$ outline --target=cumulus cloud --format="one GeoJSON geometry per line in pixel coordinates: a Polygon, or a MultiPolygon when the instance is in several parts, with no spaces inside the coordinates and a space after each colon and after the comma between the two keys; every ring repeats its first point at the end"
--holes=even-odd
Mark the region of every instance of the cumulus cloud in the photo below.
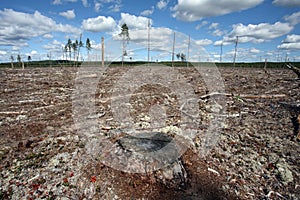
{"type": "Polygon", "coordinates": [[[174,17],[180,20],[187,21],[195,21],[200,20],[206,17],[218,16],[223,15],[234,12],[236,12],[248,9],[256,6],[263,2],[263,0],[253,0],[249,1],[233,0],[221,0],[217,1],[205,0],[178,0],[178,3],[171,9],[173,12],[173,17],[174,17]]]}
{"type": "Polygon", "coordinates": [[[282,41],[282,43],[276,47],[279,49],[290,50],[300,50],[300,35],[297,35],[293,34],[291,35],[287,35],[286,39],[282,41]]]}
{"type": "Polygon", "coordinates": [[[228,34],[224,36],[222,40],[216,41],[213,45],[218,46],[222,44],[225,45],[229,45],[235,43],[238,36],[238,42],[241,43],[262,43],[285,35],[292,31],[295,27],[289,23],[275,22],[277,23],[272,24],[268,23],[252,24],[245,25],[240,23],[238,24],[233,24],[232,29],[228,34]]]}
{"type": "Polygon", "coordinates": [[[148,27],[149,19],[152,25],[152,20],[150,20],[149,18],[141,16],[137,16],[126,13],[121,13],[121,20],[119,21],[119,25],[126,23],[129,29],[144,29],[148,27]]]}
{"type": "Polygon", "coordinates": [[[145,16],[149,16],[149,15],[153,14],[154,10],[154,6],[152,6],[151,9],[145,10],[141,12],[141,15],[145,16]]]}
{"type": "Polygon", "coordinates": [[[278,49],[289,50],[300,50],[300,43],[284,43],[277,46],[278,49]]]}
{"type": "Polygon", "coordinates": [[[96,32],[108,32],[113,30],[116,25],[116,23],[114,19],[111,17],[99,16],[95,18],[90,18],[83,20],[82,24],[82,28],[87,31],[96,32]]]}
{"type": "Polygon", "coordinates": [[[293,35],[288,35],[284,41],[282,42],[289,43],[300,42],[300,35],[299,35],[291,34],[293,35]]]}
{"type": "Polygon", "coordinates": [[[20,12],[15,11],[11,9],[0,10],[0,19],[1,17],[0,26],[1,34],[0,45],[12,46],[16,45],[17,46],[26,46],[27,42],[26,41],[31,39],[34,37],[43,36],[49,34],[53,32],[57,32],[77,34],[80,30],[79,29],[67,24],[63,24],[55,22],[54,20],[41,14],[40,12],[36,11],[32,14],[20,12]],[[10,25],[14,24],[14,26],[10,25]]]}
{"type": "Polygon", "coordinates": [[[62,42],[55,40],[54,40],[50,43],[42,46],[42,48],[48,50],[46,51],[55,52],[58,53],[56,52],[61,52],[63,47],[64,47],[64,44],[62,42]]]}
{"type": "Polygon", "coordinates": [[[291,7],[300,6],[300,1],[298,0],[273,0],[272,4],[273,3],[275,5],[280,6],[291,7]]]}
{"type": "Polygon", "coordinates": [[[240,23],[238,24],[233,25],[233,30],[228,34],[228,38],[234,39],[237,36],[239,36],[240,42],[256,42],[258,43],[273,39],[284,35],[289,33],[294,27],[292,26],[288,23],[277,22],[273,24],[265,23],[263,23],[255,25],[254,24],[244,25],[240,23]]]}
{"type": "Polygon", "coordinates": [[[203,39],[201,40],[197,40],[195,41],[197,45],[204,46],[206,46],[212,44],[212,41],[208,39],[203,39]]]}
{"type": "Polygon", "coordinates": [[[296,12],[290,15],[284,17],[284,19],[292,25],[296,25],[300,23],[300,11],[298,12],[296,12]]]}
{"type": "MultiPolygon", "coordinates": [[[[173,30],[166,28],[158,27],[160,28],[151,28],[151,48],[152,50],[163,51],[170,51],[171,49],[173,30]]],[[[147,45],[148,38],[147,29],[143,29],[137,30],[138,29],[130,31],[130,35],[131,41],[135,42],[145,47],[147,46],[147,45]]]]}
{"type": "Polygon", "coordinates": [[[8,53],[5,51],[1,51],[0,49],[0,55],[6,55],[8,53]]]}
{"type": "Polygon", "coordinates": [[[254,48],[250,48],[249,52],[252,53],[257,54],[261,52],[259,49],[254,48]]]}
{"type": "Polygon", "coordinates": [[[58,14],[68,19],[74,19],[76,16],[74,10],[67,10],[69,11],[61,12],[58,14]]]}
{"type": "Polygon", "coordinates": [[[160,0],[157,4],[158,5],[156,5],[158,9],[162,10],[162,9],[166,8],[167,4],[168,6],[169,1],[160,0]]]}
{"type": "Polygon", "coordinates": [[[33,55],[35,55],[39,53],[35,50],[33,50],[29,53],[33,55]]]}

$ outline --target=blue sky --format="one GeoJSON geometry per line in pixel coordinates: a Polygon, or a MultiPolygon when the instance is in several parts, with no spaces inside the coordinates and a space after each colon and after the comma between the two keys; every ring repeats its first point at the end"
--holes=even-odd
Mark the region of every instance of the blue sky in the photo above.
{"type": "Polygon", "coordinates": [[[222,61],[232,62],[234,53],[236,39],[238,35],[237,61],[263,61],[267,59],[271,61],[283,61],[287,59],[291,61],[300,61],[300,0],[253,0],[249,1],[233,0],[155,0],[140,1],[126,0],[11,0],[1,0],[0,11],[0,62],[9,62],[11,56],[21,55],[22,59],[27,61],[28,55],[34,60],[50,59],[59,59],[66,58],[63,49],[69,38],[73,41],[79,40],[81,33],[83,44],[88,37],[93,45],[88,57],[86,48],[82,48],[80,54],[80,60],[99,59],[101,37],[105,37],[106,58],[112,60],[120,59],[121,49],[120,40],[117,36],[120,31],[120,26],[124,23],[128,24],[131,41],[127,44],[128,55],[126,59],[140,60],[147,59],[148,22],[151,22],[150,34],[151,60],[171,60],[171,55],[174,30],[176,34],[175,53],[179,52],[188,54],[190,60],[219,62],[222,46],[222,61]],[[191,51],[187,53],[187,45],[190,44],[191,51]],[[189,44],[189,35],[191,39],[189,44]]]}

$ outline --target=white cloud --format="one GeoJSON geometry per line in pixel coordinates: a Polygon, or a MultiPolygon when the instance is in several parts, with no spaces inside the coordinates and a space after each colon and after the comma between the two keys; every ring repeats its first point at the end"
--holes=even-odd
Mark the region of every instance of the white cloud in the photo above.
{"type": "Polygon", "coordinates": [[[69,11],[61,12],[58,14],[68,19],[74,19],[76,16],[74,10],[67,10],[69,11]]]}
{"type": "Polygon", "coordinates": [[[212,41],[208,39],[203,39],[201,40],[197,40],[195,41],[197,45],[204,46],[206,46],[212,44],[212,41]]]}
{"type": "Polygon", "coordinates": [[[284,41],[282,42],[289,43],[300,42],[300,35],[299,35],[291,34],[293,35],[288,35],[284,41]]]}
{"type": "Polygon", "coordinates": [[[97,13],[98,12],[102,9],[100,8],[107,6],[109,10],[109,11],[114,12],[120,12],[120,10],[122,6],[121,2],[123,1],[121,0],[94,0],[94,9],[97,13]]]}
{"type": "Polygon", "coordinates": [[[273,0],[272,4],[273,3],[275,5],[280,6],[291,7],[300,6],[300,1],[298,0],[273,0]]]}
{"type": "Polygon", "coordinates": [[[285,35],[295,28],[288,23],[275,22],[277,23],[271,24],[267,23],[263,23],[255,25],[252,24],[246,25],[241,24],[241,23],[233,25],[233,30],[229,33],[228,38],[229,39],[233,40],[236,36],[239,36],[239,41],[242,42],[255,42],[259,43],[265,41],[265,40],[269,40],[285,35]]]}
{"type": "Polygon", "coordinates": [[[157,4],[158,5],[156,5],[158,9],[162,10],[162,9],[166,8],[167,4],[168,6],[169,1],[160,0],[157,4]]]}
{"type": "Polygon", "coordinates": [[[34,50],[32,50],[30,54],[33,55],[39,54],[38,53],[38,52],[34,50]]]}
{"type": "Polygon", "coordinates": [[[214,30],[212,34],[215,36],[221,36],[225,34],[225,32],[219,29],[215,29],[217,30],[214,30]]]}
{"type": "Polygon", "coordinates": [[[287,16],[284,17],[284,19],[292,25],[296,25],[300,23],[300,11],[298,12],[296,12],[291,15],[287,16]]]}
{"type": "MultiPolygon", "coordinates": [[[[144,29],[148,27],[149,19],[149,18],[141,16],[137,16],[126,13],[121,13],[121,20],[119,21],[119,25],[126,23],[129,29],[144,29]]],[[[152,24],[152,20],[150,20],[151,25],[152,24]]]]}
{"type": "MultiPolygon", "coordinates": [[[[151,44],[151,48],[152,50],[165,51],[170,51],[171,49],[172,40],[174,31],[168,28],[161,28],[163,27],[156,28],[152,27],[150,31],[151,44]]],[[[148,31],[147,27],[142,28],[144,29],[129,29],[130,43],[132,44],[134,43],[142,46],[147,47],[148,41],[148,31]]],[[[121,40],[121,36],[120,38],[118,34],[115,34],[113,37],[114,40],[121,40]]]]}
{"type": "Polygon", "coordinates": [[[219,25],[219,23],[212,23],[209,27],[209,29],[217,29],[219,25]]]}
{"type": "Polygon", "coordinates": [[[38,55],[38,52],[36,50],[32,50],[31,52],[24,54],[28,57],[29,56],[33,57],[32,56],[38,55]]]}
{"type": "Polygon", "coordinates": [[[280,45],[277,46],[278,49],[291,50],[300,50],[300,42],[298,43],[284,43],[280,45]]]}
{"type": "Polygon", "coordinates": [[[99,12],[102,6],[102,4],[98,2],[96,2],[94,6],[95,11],[98,12],[99,12]]]}
{"type": "Polygon", "coordinates": [[[1,51],[0,49],[0,55],[6,55],[8,53],[5,51],[1,51]]]}
{"type": "Polygon", "coordinates": [[[42,36],[56,32],[77,34],[81,31],[79,29],[67,24],[61,24],[56,22],[52,19],[43,15],[37,11],[32,14],[20,12],[15,11],[11,9],[0,10],[0,18],[1,18],[0,22],[1,32],[0,45],[13,46],[23,46],[27,45],[26,41],[31,39],[34,37],[42,36]],[[15,24],[15,27],[10,25],[15,24]]]}
{"type": "MultiPolygon", "coordinates": [[[[162,50],[166,50],[164,49],[169,48],[172,40],[173,31],[171,29],[167,28],[151,28],[151,49],[162,50]]],[[[134,30],[130,31],[130,36],[131,40],[141,44],[143,44],[143,46],[146,46],[147,44],[148,38],[147,29],[142,29],[144,30],[134,30]]]]}
{"type": "Polygon", "coordinates": [[[235,40],[229,39],[224,37],[223,40],[219,40],[214,42],[214,46],[219,46],[224,45],[224,46],[228,45],[233,44],[235,40]]]}
{"type": "Polygon", "coordinates": [[[291,35],[288,35],[285,40],[282,41],[282,44],[278,45],[277,47],[278,49],[291,50],[300,50],[300,35],[296,35],[295,34],[291,35]]]}
{"type": "Polygon", "coordinates": [[[194,28],[197,30],[198,30],[204,26],[208,24],[208,21],[203,21],[194,28]]]}
{"type": "Polygon", "coordinates": [[[72,3],[77,2],[77,0],[53,0],[52,4],[54,5],[58,5],[63,4],[63,1],[67,2],[71,2],[72,3]]]}
{"type": "Polygon", "coordinates": [[[87,31],[96,32],[108,32],[113,30],[116,25],[116,23],[114,19],[112,17],[108,16],[108,17],[103,16],[99,16],[95,18],[90,18],[83,20],[82,24],[82,28],[87,31]]]}
{"type": "Polygon", "coordinates": [[[19,51],[21,48],[18,46],[13,46],[12,49],[14,51],[19,51]]]}
{"type": "Polygon", "coordinates": [[[152,15],[154,11],[154,6],[152,6],[151,9],[145,10],[141,12],[141,15],[148,16],[148,15],[152,15]]]}
{"type": "Polygon", "coordinates": [[[238,48],[236,52],[235,51],[233,48],[231,51],[226,52],[223,56],[223,60],[227,60],[228,61],[234,58],[235,52],[236,54],[236,61],[252,61],[256,60],[257,61],[261,52],[259,49],[253,48],[238,48]]]}
{"type": "Polygon", "coordinates": [[[84,7],[89,7],[89,5],[88,0],[82,0],[82,3],[84,7]]]}
{"type": "Polygon", "coordinates": [[[62,4],[61,0],[54,0],[53,3],[55,5],[57,5],[62,4]]]}
{"type": "Polygon", "coordinates": [[[122,6],[121,4],[115,4],[113,5],[112,5],[108,8],[113,12],[120,12],[120,10],[122,6]]]}
{"type": "Polygon", "coordinates": [[[47,39],[52,39],[53,37],[53,35],[51,34],[46,34],[42,36],[47,39]]]}
{"type": "Polygon", "coordinates": [[[219,29],[218,30],[219,24],[220,23],[211,23],[211,24],[208,28],[209,30],[213,30],[212,35],[217,36],[221,36],[225,34],[225,31],[223,31],[219,29]]]}
{"type": "Polygon", "coordinates": [[[178,0],[178,3],[171,10],[174,12],[172,16],[180,20],[187,21],[195,21],[200,20],[206,17],[217,16],[224,15],[229,13],[236,12],[248,9],[256,6],[263,2],[263,0],[253,0],[249,1],[233,0],[221,0],[217,1],[207,0],[178,0]]]}
{"type": "Polygon", "coordinates": [[[250,48],[249,52],[252,53],[257,54],[261,52],[259,49],[254,48],[250,48]]]}
{"type": "Polygon", "coordinates": [[[65,45],[63,43],[56,40],[54,40],[50,43],[42,46],[42,48],[46,49],[47,51],[54,52],[60,52],[62,51],[62,47],[65,45]]]}
{"type": "Polygon", "coordinates": [[[224,45],[222,40],[219,40],[214,42],[214,46],[219,46],[224,45]]]}

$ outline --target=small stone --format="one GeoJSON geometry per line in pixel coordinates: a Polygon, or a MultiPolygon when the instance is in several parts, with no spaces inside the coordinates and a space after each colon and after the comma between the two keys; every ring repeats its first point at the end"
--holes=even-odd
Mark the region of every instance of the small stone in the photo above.
{"type": "Polygon", "coordinates": [[[286,164],[281,163],[277,163],[276,165],[278,169],[278,173],[281,179],[284,181],[283,184],[286,185],[291,182],[293,182],[293,175],[292,173],[286,164]]]}

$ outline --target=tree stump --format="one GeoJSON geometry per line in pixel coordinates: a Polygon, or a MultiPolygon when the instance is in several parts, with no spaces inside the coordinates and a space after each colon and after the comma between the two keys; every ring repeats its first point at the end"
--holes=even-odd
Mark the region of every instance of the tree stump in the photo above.
{"type": "Polygon", "coordinates": [[[280,105],[289,111],[291,115],[291,119],[293,124],[294,130],[294,135],[296,135],[297,139],[300,140],[300,103],[296,103],[292,104],[293,103],[280,102],[280,105]]]}
{"type": "Polygon", "coordinates": [[[300,79],[300,69],[296,67],[291,64],[286,64],[286,66],[290,69],[295,73],[296,73],[299,79],[300,79]]]}

